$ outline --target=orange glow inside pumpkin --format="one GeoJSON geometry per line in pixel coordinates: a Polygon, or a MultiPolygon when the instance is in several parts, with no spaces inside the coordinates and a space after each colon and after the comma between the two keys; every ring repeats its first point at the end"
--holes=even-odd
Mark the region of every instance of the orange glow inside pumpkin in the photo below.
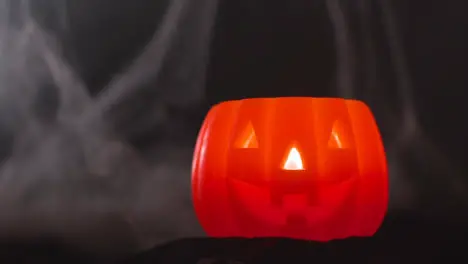
{"type": "Polygon", "coordinates": [[[330,135],[330,137],[328,141],[328,147],[331,148],[336,148],[340,149],[349,148],[349,140],[343,124],[338,120],[336,121],[335,121],[332,129],[330,135]]]}
{"type": "Polygon", "coordinates": [[[256,134],[251,122],[249,122],[240,135],[234,145],[237,148],[258,148],[258,144],[256,134]]]}

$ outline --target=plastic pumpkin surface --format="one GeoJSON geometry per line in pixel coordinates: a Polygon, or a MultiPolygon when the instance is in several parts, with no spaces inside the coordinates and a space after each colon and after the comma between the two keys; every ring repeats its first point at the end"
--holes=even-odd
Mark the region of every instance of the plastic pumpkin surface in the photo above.
{"type": "Polygon", "coordinates": [[[371,236],[379,229],[387,209],[388,197],[388,176],[385,154],[379,131],[370,109],[361,101],[329,98],[286,97],[248,99],[224,102],[215,106],[209,111],[200,131],[195,150],[192,169],[192,186],[194,207],[200,223],[208,235],[215,237],[282,237],[320,241],[357,236],[371,236]]]}

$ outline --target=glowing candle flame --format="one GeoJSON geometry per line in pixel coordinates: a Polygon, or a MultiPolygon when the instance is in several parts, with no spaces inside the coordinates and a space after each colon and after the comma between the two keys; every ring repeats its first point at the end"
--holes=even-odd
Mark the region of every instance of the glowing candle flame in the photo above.
{"type": "Polygon", "coordinates": [[[294,147],[290,149],[290,150],[286,160],[283,166],[283,169],[286,170],[304,170],[302,159],[300,154],[296,147],[294,147]]]}

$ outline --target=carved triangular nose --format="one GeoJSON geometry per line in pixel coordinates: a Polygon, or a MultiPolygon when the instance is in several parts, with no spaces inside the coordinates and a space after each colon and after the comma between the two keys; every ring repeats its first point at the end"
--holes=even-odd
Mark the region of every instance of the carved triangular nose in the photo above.
{"type": "Polygon", "coordinates": [[[304,168],[302,158],[300,153],[296,147],[292,147],[289,151],[289,152],[283,165],[283,170],[304,170],[304,168]]]}

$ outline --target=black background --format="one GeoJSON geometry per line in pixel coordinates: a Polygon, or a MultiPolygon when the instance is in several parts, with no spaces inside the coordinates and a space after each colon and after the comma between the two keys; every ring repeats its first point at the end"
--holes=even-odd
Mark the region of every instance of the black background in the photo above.
{"type": "MultiPolygon", "coordinates": [[[[132,224],[109,215],[97,219],[76,214],[73,224],[54,229],[53,224],[43,224],[36,228],[25,228],[35,221],[57,221],[47,217],[19,217],[20,221],[1,227],[13,231],[5,232],[4,247],[0,252],[5,261],[17,257],[38,260],[53,258],[71,262],[123,258],[144,249],[150,250],[130,260],[134,263],[195,263],[200,259],[213,257],[250,263],[277,263],[322,261],[328,263],[358,261],[362,263],[459,262],[466,256],[463,251],[468,230],[467,198],[468,170],[466,165],[467,127],[465,88],[468,84],[466,1],[458,0],[445,1],[341,1],[348,32],[336,30],[336,21],[328,6],[333,1],[313,0],[278,1],[268,0],[223,0],[218,3],[216,18],[210,42],[206,72],[188,76],[186,82],[171,84],[171,78],[150,79],[142,84],[143,88],[109,110],[109,123],[113,134],[127,144],[140,157],[138,162],[148,163],[165,170],[154,172],[153,177],[172,181],[158,184],[181,194],[170,198],[163,188],[156,188],[146,204],[130,203],[129,207],[141,205],[140,223],[143,233],[150,233],[148,241],[134,234],[132,224]],[[374,112],[384,140],[390,167],[391,200],[387,219],[378,234],[372,238],[337,241],[326,244],[283,240],[217,240],[185,238],[202,235],[191,210],[188,186],[191,153],[199,127],[210,105],[226,100],[265,96],[301,96],[357,98],[368,103],[374,112]],[[344,50],[335,40],[346,33],[347,64],[339,54],[344,50]],[[196,89],[189,85],[199,74],[207,77],[204,85],[196,89]],[[163,112],[161,120],[146,117],[159,111],[163,112]],[[155,93],[151,86],[163,86],[155,93]]],[[[42,27],[56,35],[62,48],[62,56],[85,85],[91,97],[95,99],[114,75],[125,73],[126,65],[139,54],[156,30],[169,4],[165,1],[67,0],[69,1],[32,1],[32,15],[42,27]]],[[[143,175],[137,179],[142,185],[157,184],[143,175]]],[[[85,191],[77,191],[78,198],[86,195],[90,185],[86,182],[85,191]]],[[[175,50],[166,64],[179,60],[175,50]]],[[[169,67],[162,70],[161,76],[172,76],[169,67]]],[[[187,35],[196,34],[195,30],[179,31],[187,35]]],[[[180,43],[189,43],[194,36],[188,36],[180,43]]],[[[15,137],[6,130],[4,139],[15,137]]],[[[6,149],[4,156],[13,155],[6,149]]]]}

